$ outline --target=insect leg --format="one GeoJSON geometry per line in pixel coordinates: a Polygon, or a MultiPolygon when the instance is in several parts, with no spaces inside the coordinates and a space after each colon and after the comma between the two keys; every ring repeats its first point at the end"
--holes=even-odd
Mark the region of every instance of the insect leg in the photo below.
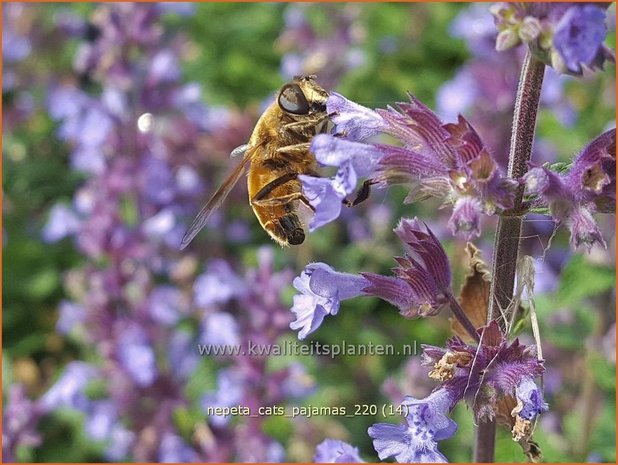
{"type": "Polygon", "coordinates": [[[276,150],[279,153],[283,153],[293,155],[306,155],[306,154],[310,147],[310,143],[306,142],[308,143],[303,143],[285,146],[281,147],[276,150]]]}
{"type": "Polygon", "coordinates": [[[266,198],[273,190],[297,178],[297,173],[287,173],[275,179],[267,184],[254,195],[251,199],[251,203],[256,203],[261,200],[266,198]]]}
{"type": "Polygon", "coordinates": [[[352,201],[347,199],[343,201],[345,205],[349,207],[353,207],[365,201],[369,197],[370,193],[370,187],[375,181],[368,179],[370,180],[365,180],[363,184],[356,194],[356,198],[352,201]]]}
{"type": "MultiPolygon", "coordinates": [[[[276,197],[266,198],[274,189],[283,185],[297,178],[297,173],[288,173],[272,181],[261,189],[258,193],[251,198],[251,204],[259,206],[276,206],[285,205],[295,200],[299,200],[305,204],[310,209],[315,212],[315,208],[311,205],[309,201],[302,192],[298,192],[276,197]]],[[[312,175],[317,173],[312,172],[306,174],[312,175]]]]}

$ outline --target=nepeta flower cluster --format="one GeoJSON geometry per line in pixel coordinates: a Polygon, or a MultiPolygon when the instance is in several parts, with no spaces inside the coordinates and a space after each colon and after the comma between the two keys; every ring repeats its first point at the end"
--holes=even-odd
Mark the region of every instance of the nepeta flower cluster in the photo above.
{"type": "Polygon", "coordinates": [[[596,212],[607,213],[615,213],[616,197],[616,129],[611,129],[596,138],[585,147],[575,159],[568,171],[561,173],[553,171],[544,166],[533,167],[524,177],[527,192],[538,197],[536,202],[549,207],[552,217],[560,224],[566,225],[570,232],[570,241],[573,246],[585,245],[589,249],[596,243],[605,244],[600,231],[592,215],[596,212]]]}
{"type": "Polygon", "coordinates": [[[602,69],[606,61],[616,61],[613,52],[603,43],[607,34],[606,13],[609,3],[582,4],[572,3],[496,3],[491,8],[499,32],[496,42],[496,50],[503,51],[522,43],[527,44],[537,57],[560,72],[581,76],[586,68],[593,70],[602,69]]]}
{"type": "Polygon", "coordinates": [[[356,275],[338,272],[325,263],[313,263],[308,265],[299,277],[294,280],[294,286],[299,293],[294,296],[294,304],[291,310],[296,316],[296,320],[290,324],[290,329],[300,329],[298,336],[302,340],[321,325],[326,315],[337,315],[341,301],[361,296],[373,296],[378,297],[396,306],[404,317],[409,318],[423,317],[436,315],[454,301],[450,290],[451,280],[449,263],[445,252],[438,240],[428,228],[422,226],[417,219],[402,219],[395,231],[406,247],[407,254],[395,259],[399,266],[393,269],[394,276],[384,276],[372,273],[363,273],[356,275]]]}
{"type": "Polygon", "coordinates": [[[383,187],[389,184],[408,184],[411,191],[406,199],[408,203],[435,196],[454,207],[449,223],[450,230],[468,240],[480,234],[480,218],[482,214],[491,215],[511,209],[517,182],[505,177],[497,163],[474,129],[461,115],[456,123],[444,124],[432,111],[410,94],[411,103],[399,103],[398,109],[390,108],[373,111],[348,100],[334,92],[327,101],[327,109],[336,127],[336,134],[315,136],[310,147],[320,164],[338,167],[337,175],[330,179],[302,176],[303,191],[316,211],[309,229],[316,229],[339,216],[342,202],[351,202],[346,198],[355,192],[359,178],[371,178],[370,183],[383,187]],[[378,134],[386,134],[396,138],[402,146],[366,142],[378,134]]]}

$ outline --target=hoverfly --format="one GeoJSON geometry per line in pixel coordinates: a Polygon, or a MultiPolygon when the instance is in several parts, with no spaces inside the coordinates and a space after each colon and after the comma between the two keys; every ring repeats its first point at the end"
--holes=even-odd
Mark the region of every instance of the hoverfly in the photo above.
{"type": "Polygon", "coordinates": [[[263,229],[281,246],[297,245],[303,243],[305,236],[302,224],[297,214],[298,204],[302,202],[313,210],[307,198],[303,195],[298,175],[302,174],[316,176],[317,162],[309,149],[311,140],[316,134],[326,132],[329,121],[326,106],[328,94],[315,80],[316,76],[301,76],[286,84],[279,91],[276,99],[264,112],[258,121],[248,143],[234,150],[232,156],[243,154],[243,159],[200,211],[183,238],[180,248],[184,249],[205,225],[213,211],[220,206],[247,167],[249,202],[263,229]]]}

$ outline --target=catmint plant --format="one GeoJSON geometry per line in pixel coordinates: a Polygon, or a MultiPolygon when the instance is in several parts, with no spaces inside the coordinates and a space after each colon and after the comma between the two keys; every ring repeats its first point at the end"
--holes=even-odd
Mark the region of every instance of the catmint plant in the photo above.
{"type": "MultiPolygon", "coordinates": [[[[453,336],[444,347],[423,346],[423,364],[431,368],[428,377],[439,383],[429,395],[420,399],[408,396],[401,400],[403,423],[377,423],[367,430],[380,459],[394,458],[398,462],[443,462],[448,460],[439,450],[439,442],[456,434],[457,425],[448,415],[458,402],[467,402],[478,425],[474,460],[484,462],[494,460],[495,422],[506,425],[529,458],[536,461],[541,455],[531,436],[540,415],[548,410],[539,381],[546,369],[538,345],[525,344],[512,334],[512,320],[517,304],[515,284],[523,217],[532,212],[549,213],[556,223],[569,229],[572,247],[607,247],[595,220],[595,213],[615,213],[615,129],[607,130],[586,145],[566,169],[535,161],[534,134],[546,63],[562,73],[582,75],[585,69],[601,70],[605,62],[614,60],[612,51],[603,43],[607,32],[605,6],[566,4],[498,4],[490,7],[498,30],[495,47],[500,53],[523,43],[527,49],[522,62],[513,120],[507,168],[503,168],[470,122],[459,114],[455,123],[446,123],[411,93],[408,101],[383,109],[369,109],[333,91],[326,104],[335,127],[333,133],[316,136],[310,146],[320,164],[338,169],[332,178],[300,176],[303,191],[315,211],[309,230],[315,230],[338,218],[346,204],[352,206],[354,193],[401,183],[410,188],[405,204],[435,196],[452,209],[448,225],[451,232],[468,241],[479,237],[482,216],[498,216],[492,267],[486,267],[484,286],[479,292],[486,306],[472,309],[454,296],[451,285],[451,266],[443,248],[431,229],[416,219],[402,219],[395,231],[406,247],[406,255],[397,258],[393,276],[336,271],[327,263],[310,263],[294,282],[297,292],[292,310],[297,319],[289,325],[302,340],[322,326],[327,315],[338,315],[341,301],[359,297],[378,297],[394,305],[405,318],[425,318],[450,309],[454,317],[453,336]],[[390,138],[388,143],[381,142],[384,135],[390,138]]],[[[339,461],[340,456],[357,463],[360,459],[351,445],[328,439],[318,447],[315,460],[339,461]]]]}

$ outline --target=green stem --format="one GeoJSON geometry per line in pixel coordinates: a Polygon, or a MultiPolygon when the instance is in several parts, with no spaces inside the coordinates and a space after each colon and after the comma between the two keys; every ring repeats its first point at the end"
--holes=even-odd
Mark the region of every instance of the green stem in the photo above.
{"type": "MultiPolygon", "coordinates": [[[[513,295],[521,232],[523,210],[522,206],[524,185],[520,185],[517,190],[513,207],[510,211],[506,212],[499,218],[494,247],[493,264],[488,314],[488,322],[497,320],[504,331],[509,320],[508,312],[513,295]]],[[[538,107],[544,72],[544,64],[538,60],[528,51],[522,67],[514,112],[508,170],[508,178],[519,179],[527,172],[532,150],[538,107]]],[[[475,461],[485,463],[494,462],[496,421],[482,422],[478,425],[475,446],[475,461]]]]}

